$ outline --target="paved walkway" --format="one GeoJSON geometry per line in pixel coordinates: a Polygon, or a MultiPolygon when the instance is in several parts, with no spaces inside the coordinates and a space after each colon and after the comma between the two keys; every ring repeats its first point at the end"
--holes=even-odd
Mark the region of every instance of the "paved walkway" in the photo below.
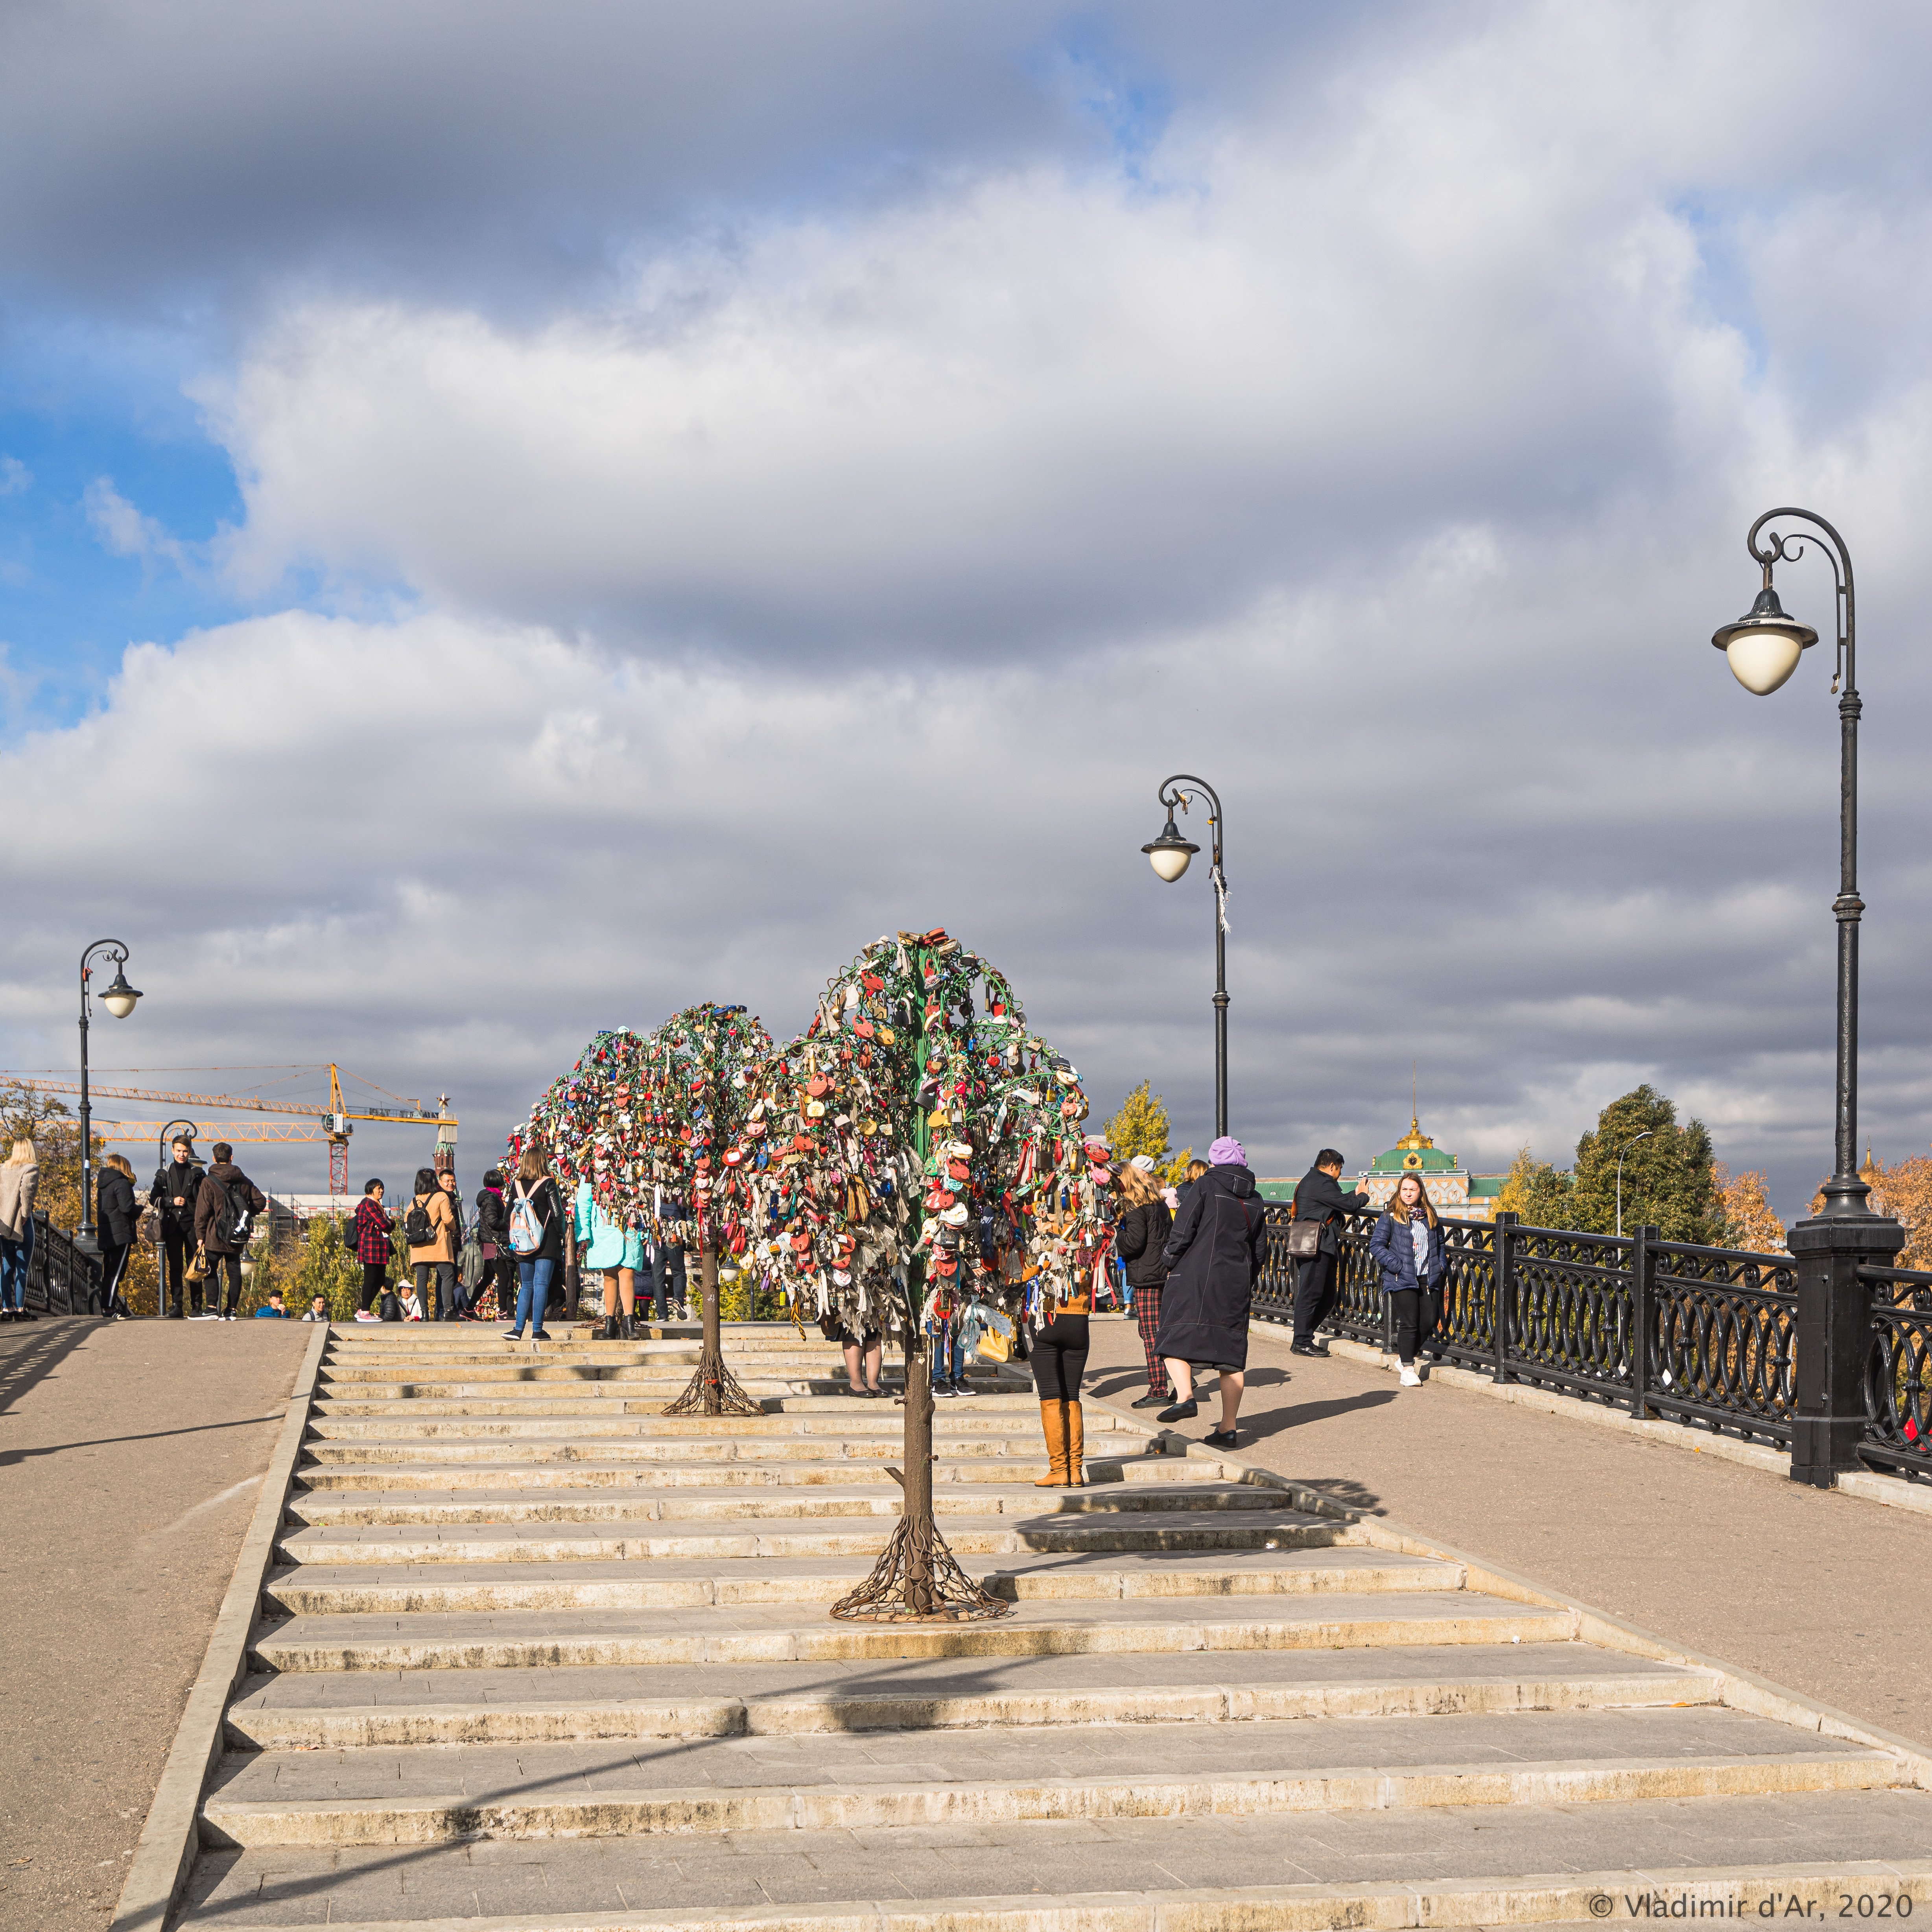
{"type": "MultiPolygon", "coordinates": [[[[1316,1360],[1290,1355],[1286,1330],[1256,1324],[1238,1454],[1672,1640],[1838,1706],[1873,1725],[1932,1744],[1932,1520],[1697,1454],[1624,1437],[1592,1421],[1541,1413],[1442,1384],[1401,1391],[1392,1372],[1334,1356],[1316,1360]]],[[[1096,1318],[1088,1386],[1091,1393],[1130,1402],[1146,1389],[1139,1338],[1130,1320],[1096,1318]]],[[[1200,1420],[1181,1426],[1192,1436],[1218,1426],[1219,1402],[1203,1400],[1200,1420]]]]}
{"type": "Polygon", "coordinates": [[[256,1484],[274,1444],[307,1332],[298,1323],[121,1323],[60,1316],[0,1329],[0,1646],[6,1678],[0,1730],[0,1926],[51,1932],[100,1927],[112,1910],[254,1506],[256,1484]]]}

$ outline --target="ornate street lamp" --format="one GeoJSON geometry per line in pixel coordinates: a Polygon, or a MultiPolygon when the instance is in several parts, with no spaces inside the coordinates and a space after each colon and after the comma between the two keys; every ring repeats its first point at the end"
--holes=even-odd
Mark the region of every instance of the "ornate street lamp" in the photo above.
{"type": "Polygon", "coordinates": [[[116,965],[114,981],[100,994],[102,1003],[115,1018],[124,1018],[130,1014],[142,994],[128,983],[123,970],[129,954],[124,944],[113,939],[94,941],[82,953],[80,964],[80,1128],[81,1143],[81,1219],[73,1245],[82,1252],[98,1256],[100,1250],[94,1224],[94,1196],[92,1186],[91,1113],[88,1096],[88,1036],[90,1018],[90,980],[94,969],[89,962],[98,952],[116,965]]]}
{"type": "Polygon", "coordinates": [[[1181,837],[1174,822],[1174,810],[1187,811],[1190,795],[1179,785],[1197,786],[1211,801],[1210,828],[1213,843],[1210,877],[1215,890],[1216,988],[1213,1001],[1216,1011],[1216,1138],[1226,1137],[1228,1132],[1227,1012],[1230,1001],[1226,984],[1226,883],[1222,867],[1223,814],[1218,794],[1204,781],[1181,773],[1162,782],[1157,795],[1168,815],[1160,835],[1142,848],[1158,877],[1168,883],[1181,878],[1199,847],[1181,837]]]}
{"type": "Polygon", "coordinates": [[[1834,1172],[1824,1185],[1821,1214],[1792,1226],[1787,1242],[1797,1264],[1792,1478],[1829,1487],[1838,1472],[1860,1467],[1857,1450],[1865,1426],[1872,1347],[1869,1285],[1860,1278],[1859,1268],[1890,1264],[1904,1242],[1902,1228],[1869,1208],[1869,1187],[1856,1172],[1856,1097],[1859,923],[1864,908],[1857,891],[1857,728],[1862,707],[1856,681],[1856,590],[1848,548],[1834,526],[1815,512],[1789,506],[1765,512],[1750,526],[1746,548],[1762,571],[1762,587],[1749,613],[1712,635],[1745,688],[1766,696],[1785,683],[1818,634],[1783,612],[1772,583],[1774,563],[1802,558],[1806,544],[1817,544],[1834,570],[1836,625],[1833,692],[1838,693],[1840,734],[1840,881],[1832,908],[1837,923],[1836,1068],[1834,1172]],[[1823,534],[1769,532],[1760,547],[1759,533],[1774,519],[1798,519],[1823,534]]]}

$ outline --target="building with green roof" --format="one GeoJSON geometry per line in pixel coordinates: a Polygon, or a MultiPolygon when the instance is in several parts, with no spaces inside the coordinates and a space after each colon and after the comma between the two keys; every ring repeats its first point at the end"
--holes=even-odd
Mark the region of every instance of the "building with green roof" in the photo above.
{"type": "Polygon", "coordinates": [[[1487,1221],[1494,1215],[1507,1174],[1475,1174],[1465,1171],[1454,1155],[1437,1148],[1432,1138],[1420,1132],[1418,1116],[1412,1115],[1409,1132],[1358,1174],[1357,1187],[1370,1196],[1372,1204],[1378,1209],[1388,1203],[1405,1174],[1418,1174],[1438,1214],[1445,1218],[1487,1221]]]}

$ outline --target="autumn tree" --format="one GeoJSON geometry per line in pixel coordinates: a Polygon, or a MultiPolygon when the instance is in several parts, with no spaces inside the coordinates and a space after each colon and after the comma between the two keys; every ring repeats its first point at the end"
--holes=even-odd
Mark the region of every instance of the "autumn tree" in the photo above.
{"type": "Polygon", "coordinates": [[[1516,1157],[1496,1202],[1498,1211],[1514,1212],[1526,1226],[1567,1229],[1572,1226],[1570,1177],[1556,1169],[1552,1163],[1536,1160],[1529,1145],[1524,1145],[1516,1157]]]}
{"type": "Polygon", "coordinates": [[[1760,1171],[1748,1171],[1733,1176],[1726,1166],[1720,1162],[1714,1166],[1713,1177],[1726,1231],[1718,1245],[1746,1251],[1766,1253],[1784,1252],[1786,1246],[1786,1229],[1768,1202],[1766,1175],[1760,1171]]]}
{"type": "Polygon", "coordinates": [[[1151,1158],[1157,1167],[1165,1171],[1172,1160],[1168,1119],[1162,1096],[1150,1094],[1150,1082],[1144,1078],[1127,1094],[1119,1109],[1106,1124],[1104,1134],[1115,1159],[1125,1162],[1142,1154],[1151,1158]]]}
{"type": "MultiPolygon", "coordinates": [[[[1858,1174],[1871,1190],[1868,1204],[1874,1213],[1896,1219],[1906,1230],[1908,1240],[1893,1265],[1905,1270],[1932,1270],[1932,1159],[1923,1155],[1910,1156],[1889,1167],[1875,1160],[1869,1150],[1858,1174]]],[[[1824,1199],[1822,1188],[1812,1198],[1809,1212],[1814,1216],[1823,1211],[1824,1199]]]]}
{"type": "Polygon", "coordinates": [[[1617,1228],[1617,1157],[1622,1149],[1622,1222],[1626,1231],[1640,1225],[1655,1226],[1666,1240],[1714,1246],[1720,1244],[1725,1231],[1724,1208],[1715,1184],[1714,1156],[1708,1130],[1694,1118],[1679,1126],[1674,1103],[1646,1083],[1610,1103],[1600,1112],[1597,1128],[1580,1138],[1570,1184],[1571,1226],[1582,1232],[1611,1234],[1617,1228]]]}

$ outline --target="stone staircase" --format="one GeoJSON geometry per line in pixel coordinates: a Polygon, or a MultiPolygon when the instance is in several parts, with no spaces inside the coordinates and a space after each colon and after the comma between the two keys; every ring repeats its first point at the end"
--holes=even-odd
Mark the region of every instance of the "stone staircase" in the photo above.
{"type": "Polygon", "coordinates": [[[962,1564],[1016,1607],[996,1622],[890,1625],[835,1622],[826,1607],[867,1572],[896,1520],[902,1413],[892,1402],[848,1397],[837,1352],[790,1330],[728,1329],[731,1366],[766,1413],[728,1420],[664,1416],[697,1360],[694,1337],[518,1345],[467,1325],[335,1331],[222,1764],[209,1786],[184,1923],[198,1928],[484,1924],[518,1928],[917,1926],[926,1931],[1556,1922],[1604,1916],[1592,1899],[1700,1886],[1718,1896],[1916,1892],[1932,1918],[1932,1800],[1901,1757],[1724,1706],[1716,1676],[1576,1641],[1574,1612],[1478,1594],[1454,1561],[1390,1552],[1352,1522],[1301,1512],[1240,1463],[1173,1453],[1127,1417],[1088,1406],[1088,1489],[1044,1491],[1037,1406],[1017,1376],[990,1372],[934,1415],[935,1507],[962,1564]]]}

